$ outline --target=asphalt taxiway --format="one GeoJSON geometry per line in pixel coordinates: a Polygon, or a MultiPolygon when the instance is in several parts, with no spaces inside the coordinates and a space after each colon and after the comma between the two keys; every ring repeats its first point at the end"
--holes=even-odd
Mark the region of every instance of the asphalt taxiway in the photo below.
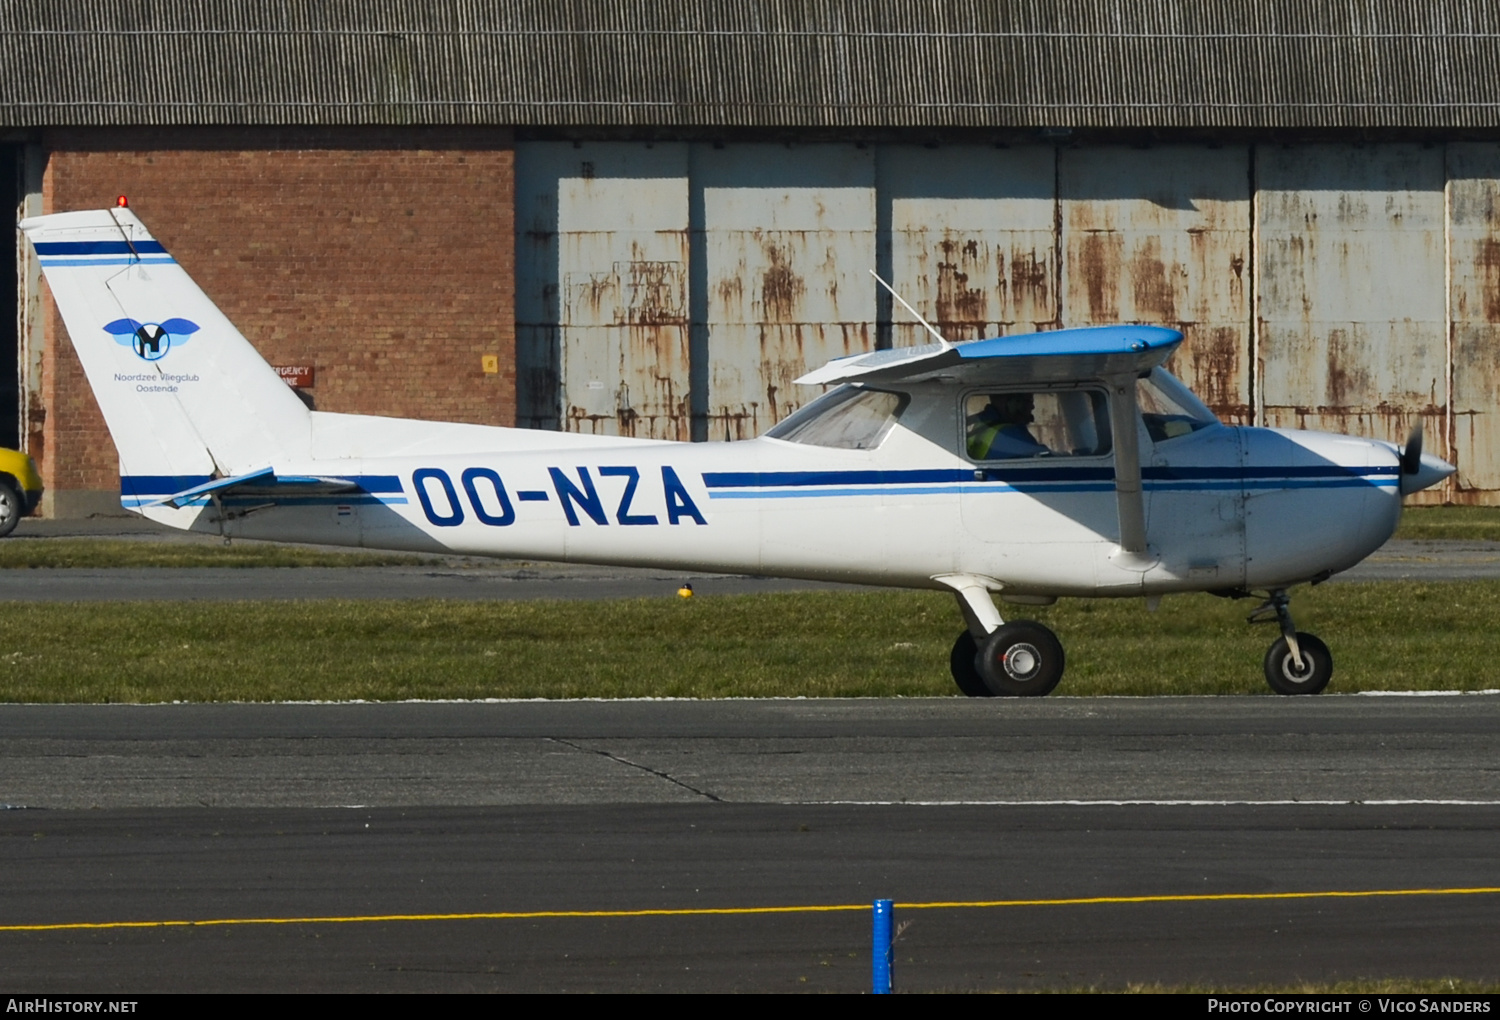
{"type": "Polygon", "coordinates": [[[1117,801],[1500,801],[1500,695],[1284,698],[1264,697],[978,699],[784,699],[704,701],[567,701],[307,705],[0,706],[0,803],[31,809],[218,807],[383,807],[736,802],[766,804],[1117,801]]]}
{"type": "Polygon", "coordinates": [[[44,812],[0,813],[0,890],[5,924],[195,920],[199,925],[0,930],[0,988],[15,992],[270,991],[860,991],[870,987],[870,902],[879,896],[897,899],[896,987],[902,991],[1118,987],[1137,981],[1206,987],[1283,986],[1372,976],[1495,980],[1500,949],[1495,892],[1460,891],[1495,886],[1493,852],[1500,830],[1497,808],[1343,806],[1207,807],[901,807],[652,804],[569,807],[44,812]],[[1408,894],[1348,897],[1256,898],[1332,891],[1408,894]],[[1001,906],[915,907],[951,901],[1009,901],[1001,906]],[[791,905],[852,909],[755,913],[791,905]]]}
{"type": "MultiPolygon", "coordinates": [[[[1420,697],[674,701],[312,705],[0,706],[0,990],[20,992],[570,990],[863,990],[869,982],[869,903],[879,896],[898,900],[897,989],[1111,988],[1131,984],[1278,986],[1369,977],[1499,979],[1500,694],[1420,697]]],[[[686,578],[705,594],[815,587],[804,583],[600,568],[452,561],[424,567],[191,570],[0,570],[0,600],[326,598],[598,598],[670,594],[686,578]]],[[[1393,543],[1339,580],[1500,578],[1500,543],[1393,543]]],[[[46,533],[133,537],[130,524],[22,522],[46,533]]]]}
{"type": "Polygon", "coordinates": [[[1376,976],[1496,978],[1499,955],[1500,696],[844,701],[613,702],[331,705],[0,706],[0,858],[0,987],[21,990],[861,990],[868,980],[869,903],[879,896],[899,901],[898,988],[1118,987],[1128,983],[1275,985],[1376,976]],[[763,908],[821,907],[841,910],[757,912],[763,908]],[[195,925],[114,927],[163,920],[195,925]]]}

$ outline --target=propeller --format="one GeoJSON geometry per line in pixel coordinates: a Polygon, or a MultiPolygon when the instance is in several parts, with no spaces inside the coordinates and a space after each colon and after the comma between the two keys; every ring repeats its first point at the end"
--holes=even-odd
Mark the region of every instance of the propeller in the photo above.
{"type": "Polygon", "coordinates": [[[1420,471],[1423,442],[1423,426],[1420,418],[1409,434],[1405,445],[1400,454],[1400,467],[1403,475],[1415,475],[1420,471]]]}

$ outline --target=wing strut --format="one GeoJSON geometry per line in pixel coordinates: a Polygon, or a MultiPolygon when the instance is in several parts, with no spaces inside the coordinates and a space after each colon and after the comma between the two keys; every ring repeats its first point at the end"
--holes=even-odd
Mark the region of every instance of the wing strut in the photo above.
{"type": "Polygon", "coordinates": [[[1115,375],[1109,379],[1111,427],[1121,552],[1135,556],[1145,555],[1146,550],[1146,533],[1141,479],[1136,378],[1132,375],[1115,375]]]}

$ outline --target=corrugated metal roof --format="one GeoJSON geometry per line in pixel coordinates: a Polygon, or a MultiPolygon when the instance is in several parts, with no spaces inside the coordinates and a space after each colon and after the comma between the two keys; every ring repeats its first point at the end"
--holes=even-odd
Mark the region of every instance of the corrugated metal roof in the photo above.
{"type": "Polygon", "coordinates": [[[1445,126],[1490,127],[1500,123],[1500,0],[1203,0],[675,0],[290,0],[34,0],[0,8],[0,57],[12,72],[0,78],[0,125],[278,124],[722,125],[727,126],[1445,126]]]}

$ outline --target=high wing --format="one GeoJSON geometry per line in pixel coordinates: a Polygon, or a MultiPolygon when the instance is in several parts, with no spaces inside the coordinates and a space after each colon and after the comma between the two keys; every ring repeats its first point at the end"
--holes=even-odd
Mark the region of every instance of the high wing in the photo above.
{"type": "Polygon", "coordinates": [[[1146,567],[1153,561],[1147,549],[1137,425],[1138,415],[1135,379],[1167,361],[1184,339],[1178,330],[1142,325],[1070,329],[952,344],[942,343],[879,351],[838,359],[795,380],[801,384],[862,383],[889,383],[951,378],[957,381],[994,384],[1041,384],[1100,379],[1109,387],[1113,453],[1121,555],[1146,567]]]}
{"type": "Polygon", "coordinates": [[[885,383],[951,377],[978,382],[1052,383],[1117,376],[1137,376],[1165,362],[1182,342],[1183,334],[1173,329],[1141,325],[1070,329],[952,344],[933,344],[877,351],[837,359],[796,379],[799,384],[830,384],[846,382],[885,383]]]}

